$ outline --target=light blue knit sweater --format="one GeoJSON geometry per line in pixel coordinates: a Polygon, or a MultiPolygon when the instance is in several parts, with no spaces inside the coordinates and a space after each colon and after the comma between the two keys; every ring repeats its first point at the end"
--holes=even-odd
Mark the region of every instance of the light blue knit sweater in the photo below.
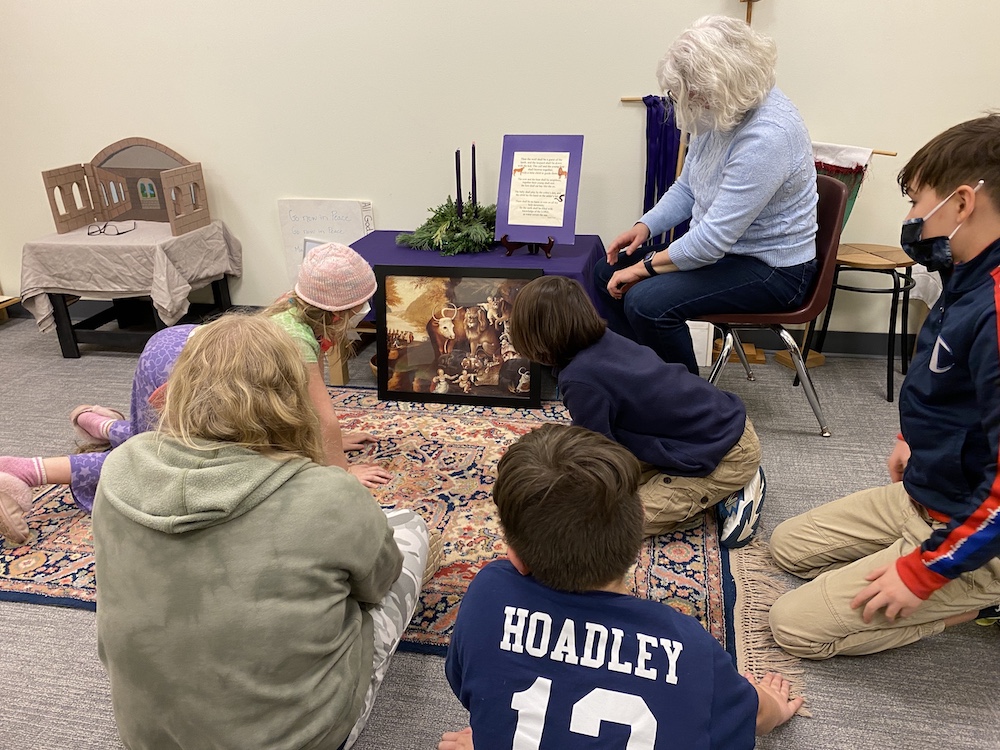
{"type": "Polygon", "coordinates": [[[654,207],[640,219],[655,236],[690,218],[691,230],[669,247],[670,260],[683,271],[710,265],[727,254],[753,256],[773,267],[789,267],[815,258],[816,210],[817,199],[816,176],[810,138],[804,123],[793,103],[775,87],[761,106],[749,112],[742,122],[729,132],[712,131],[693,137],[681,176],[654,207]]]}

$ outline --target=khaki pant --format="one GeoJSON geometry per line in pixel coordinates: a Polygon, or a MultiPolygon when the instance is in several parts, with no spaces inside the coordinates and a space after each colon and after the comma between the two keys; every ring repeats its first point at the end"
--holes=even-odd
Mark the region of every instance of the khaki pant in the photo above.
{"type": "Polygon", "coordinates": [[[725,455],[717,468],[708,477],[680,477],[668,475],[643,462],[643,474],[638,493],[645,511],[644,536],[650,536],[693,527],[700,522],[700,514],[746,485],[758,470],[761,458],[761,447],[751,421],[747,418],[744,432],[734,447],[725,455]]]}
{"type": "Polygon", "coordinates": [[[870,583],[864,579],[874,569],[891,564],[920,545],[940,524],[929,519],[924,511],[911,501],[900,482],[850,495],[783,522],[773,532],[770,544],[772,557],[784,570],[803,578],[814,579],[780,597],[770,609],[770,623],[776,642],[792,655],[812,659],[824,659],[838,654],[857,655],[873,653],[902,646],[943,631],[946,618],[997,604],[1000,600],[1000,558],[994,558],[978,570],[966,573],[934,592],[912,615],[889,622],[881,609],[867,625],[862,619],[862,608],[851,610],[850,601],[870,583]]]}

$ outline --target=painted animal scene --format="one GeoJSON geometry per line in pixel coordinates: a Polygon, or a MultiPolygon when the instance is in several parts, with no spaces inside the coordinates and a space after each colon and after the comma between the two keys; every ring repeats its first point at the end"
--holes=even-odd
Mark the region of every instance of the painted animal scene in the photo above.
{"type": "Polygon", "coordinates": [[[512,278],[505,272],[503,276],[442,276],[387,274],[378,283],[384,301],[379,320],[379,385],[388,398],[402,397],[420,400],[463,403],[510,403],[510,399],[538,403],[537,367],[516,351],[511,343],[508,322],[513,300],[530,278],[512,278]]]}

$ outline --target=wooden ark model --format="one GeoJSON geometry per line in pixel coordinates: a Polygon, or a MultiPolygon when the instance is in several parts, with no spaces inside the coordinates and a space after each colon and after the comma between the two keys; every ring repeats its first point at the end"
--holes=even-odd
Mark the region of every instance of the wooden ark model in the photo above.
{"type": "Polygon", "coordinates": [[[172,236],[177,236],[209,224],[211,219],[201,163],[192,163],[168,147],[148,139],[134,137],[118,141],[101,150],[90,162],[42,172],[49,203],[58,233],[62,234],[95,222],[139,220],[144,221],[169,221],[172,236]]]}

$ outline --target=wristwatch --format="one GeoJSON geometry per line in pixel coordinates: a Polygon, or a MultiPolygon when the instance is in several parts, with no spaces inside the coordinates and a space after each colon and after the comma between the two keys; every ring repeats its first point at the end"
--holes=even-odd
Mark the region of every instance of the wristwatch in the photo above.
{"type": "Polygon", "coordinates": [[[651,276],[659,275],[658,273],[652,265],[652,261],[657,251],[653,250],[644,256],[643,261],[644,266],[651,276]]]}

